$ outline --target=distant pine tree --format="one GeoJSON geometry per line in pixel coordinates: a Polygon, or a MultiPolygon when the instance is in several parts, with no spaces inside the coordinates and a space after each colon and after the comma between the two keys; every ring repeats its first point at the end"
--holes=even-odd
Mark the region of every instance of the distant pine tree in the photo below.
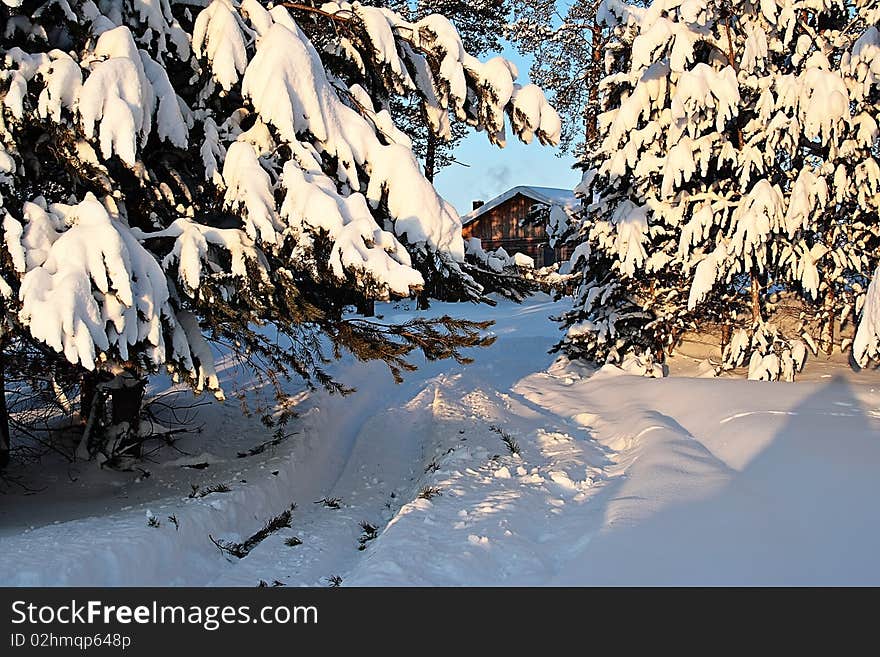
{"type": "MultiPolygon", "coordinates": [[[[509,0],[392,0],[388,2],[377,0],[376,4],[389,6],[413,22],[434,14],[442,15],[449,19],[459,33],[464,50],[475,57],[500,52],[503,47],[502,37],[505,31],[509,9],[509,0]]],[[[420,94],[416,93],[392,99],[391,110],[397,124],[412,140],[413,151],[423,164],[425,177],[432,183],[437,173],[456,162],[455,151],[463,139],[469,134],[468,123],[456,120],[454,115],[448,120],[428,120],[429,110],[420,94]]]]}
{"type": "Polygon", "coordinates": [[[532,59],[530,77],[549,94],[554,106],[564,118],[560,147],[579,155],[583,155],[585,146],[596,138],[600,109],[599,98],[599,85],[604,73],[606,46],[611,36],[609,28],[600,21],[597,11],[600,4],[597,0],[573,0],[563,3],[552,0],[510,0],[512,19],[505,32],[520,51],[532,59]]]}

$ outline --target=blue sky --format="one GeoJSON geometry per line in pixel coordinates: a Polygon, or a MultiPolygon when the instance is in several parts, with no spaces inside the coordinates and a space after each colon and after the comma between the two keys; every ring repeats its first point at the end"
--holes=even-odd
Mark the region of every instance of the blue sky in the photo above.
{"type": "MultiPolygon", "coordinates": [[[[504,150],[490,144],[484,133],[473,132],[463,141],[455,153],[456,159],[471,166],[453,164],[441,171],[435,178],[435,186],[443,197],[450,202],[463,214],[471,210],[471,201],[478,199],[487,200],[502,193],[511,187],[519,185],[531,185],[572,189],[580,179],[579,173],[571,168],[575,161],[569,154],[559,158],[555,148],[541,146],[536,140],[530,145],[522,144],[515,136],[508,134],[508,143],[504,150]]],[[[519,71],[519,82],[523,84],[528,81],[528,73],[531,62],[517,53],[510,47],[501,54],[515,63],[519,71]]]]}

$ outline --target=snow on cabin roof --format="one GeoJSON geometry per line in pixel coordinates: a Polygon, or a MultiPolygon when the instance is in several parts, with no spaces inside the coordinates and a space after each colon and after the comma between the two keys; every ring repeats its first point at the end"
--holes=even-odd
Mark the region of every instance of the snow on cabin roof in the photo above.
{"type": "Polygon", "coordinates": [[[567,209],[573,209],[579,205],[579,201],[570,189],[527,186],[517,186],[488,201],[478,208],[462,216],[463,225],[469,224],[487,212],[497,207],[517,195],[521,194],[538,202],[550,205],[558,205],[567,209]]]}

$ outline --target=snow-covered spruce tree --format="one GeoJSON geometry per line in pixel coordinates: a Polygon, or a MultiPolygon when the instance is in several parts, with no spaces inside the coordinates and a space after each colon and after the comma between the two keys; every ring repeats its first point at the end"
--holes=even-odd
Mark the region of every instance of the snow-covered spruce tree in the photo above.
{"type": "MultiPolygon", "coordinates": [[[[5,336],[26,336],[63,355],[73,368],[97,374],[94,388],[106,400],[124,377],[135,383],[163,367],[195,389],[222,395],[213,356],[217,348],[228,350],[271,379],[288,372],[340,391],[325,371],[325,347],[387,362],[395,374],[410,367],[405,355],[418,348],[429,358],[461,357],[461,347],[486,343],[478,325],[446,318],[391,326],[342,318],[345,306],[365,300],[409,296],[428,289],[467,299],[480,298],[480,287],[463,268],[464,250],[458,215],[422,175],[406,136],[396,128],[387,108],[395,95],[419,93],[435,130],[454,118],[485,131],[493,143],[505,141],[505,116],[517,137],[556,143],[560,120],[537,87],[516,85],[511,67],[501,58],[482,63],[467,53],[450,22],[437,14],[411,23],[388,9],[343,3],[263,5],[256,0],[130,2],[126,0],[1,0],[0,13],[0,213],[3,231],[1,287],[5,336]]],[[[92,455],[106,440],[92,439],[97,424],[125,425],[105,407],[96,423],[91,412],[83,449],[92,455]]]]}
{"type": "Polygon", "coordinates": [[[567,333],[559,347],[569,354],[602,361],[639,353],[654,361],[671,352],[686,331],[718,332],[727,367],[749,364],[750,378],[791,378],[803,364],[807,348],[849,347],[852,326],[864,302],[867,282],[878,262],[880,182],[877,117],[880,112],[880,3],[872,0],[794,0],[778,1],[655,0],[645,9],[614,0],[602,0],[597,16],[611,33],[600,92],[603,113],[579,191],[586,203],[581,222],[571,228],[571,238],[578,246],[571,263],[582,275],[574,309],[564,317],[567,333]]]}

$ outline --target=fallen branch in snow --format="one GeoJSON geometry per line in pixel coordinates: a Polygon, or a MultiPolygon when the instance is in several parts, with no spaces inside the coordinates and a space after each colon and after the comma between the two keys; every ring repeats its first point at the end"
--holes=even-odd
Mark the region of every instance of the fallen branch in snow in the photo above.
{"type": "Polygon", "coordinates": [[[367,521],[363,521],[359,524],[363,532],[358,541],[359,545],[358,550],[362,551],[366,549],[366,544],[378,537],[378,527],[367,521]]]}
{"type": "Polygon", "coordinates": [[[290,528],[292,513],[296,506],[294,502],[287,510],[272,518],[258,531],[242,543],[227,541],[220,539],[216,539],[209,534],[209,538],[221,551],[231,555],[240,559],[246,556],[260,543],[273,533],[283,528],[290,528]]]}
{"type": "Polygon", "coordinates": [[[491,431],[497,433],[505,444],[512,455],[516,455],[520,454],[520,448],[517,441],[507,432],[501,428],[494,425],[489,427],[491,431]]]}
{"type": "Polygon", "coordinates": [[[330,498],[322,498],[321,500],[315,501],[315,504],[323,504],[326,508],[337,509],[341,508],[341,504],[342,500],[340,498],[332,497],[330,498]]]}
{"type": "Polygon", "coordinates": [[[228,485],[220,483],[208,487],[202,490],[198,484],[191,484],[191,492],[188,497],[192,499],[201,498],[213,493],[226,493],[231,491],[231,489],[228,485]]]}
{"type": "Polygon", "coordinates": [[[281,434],[270,440],[259,444],[252,448],[246,451],[237,453],[238,458],[244,458],[257,455],[265,451],[267,448],[276,446],[287,440],[291,436],[298,432],[296,432],[289,434],[281,434]]]}
{"type": "Polygon", "coordinates": [[[442,495],[442,491],[439,487],[431,486],[424,486],[419,492],[417,496],[418,498],[423,499],[430,500],[435,497],[442,495]]]}

